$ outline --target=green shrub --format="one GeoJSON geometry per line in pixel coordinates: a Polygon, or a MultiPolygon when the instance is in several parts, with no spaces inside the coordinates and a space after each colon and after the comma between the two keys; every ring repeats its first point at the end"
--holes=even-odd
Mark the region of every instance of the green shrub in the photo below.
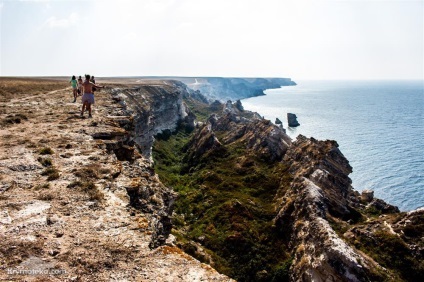
{"type": "Polygon", "coordinates": [[[45,176],[49,176],[47,178],[48,181],[52,181],[58,179],[60,177],[59,172],[56,168],[52,167],[48,168],[46,168],[41,174],[41,175],[45,176]]]}
{"type": "Polygon", "coordinates": [[[40,157],[37,159],[44,167],[48,167],[52,166],[52,160],[49,158],[44,158],[40,157]]]}
{"type": "Polygon", "coordinates": [[[45,148],[41,148],[39,151],[39,154],[44,155],[49,155],[54,154],[54,152],[51,148],[47,147],[43,147],[45,148]]]}

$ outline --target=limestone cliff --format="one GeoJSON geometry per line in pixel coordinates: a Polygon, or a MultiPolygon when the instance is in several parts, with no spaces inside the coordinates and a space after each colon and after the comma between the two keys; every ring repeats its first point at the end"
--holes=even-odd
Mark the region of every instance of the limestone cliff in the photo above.
{"type": "MultiPolygon", "coordinates": [[[[113,96],[115,100],[120,102],[124,109],[126,115],[130,115],[133,119],[134,129],[132,132],[132,139],[138,146],[144,156],[151,158],[151,150],[154,140],[154,135],[175,131],[179,122],[189,117],[190,113],[183,101],[183,95],[189,93],[177,82],[173,82],[169,81],[161,85],[148,85],[136,86],[132,88],[115,88],[111,90],[113,96]]],[[[194,120],[191,120],[191,126],[194,126],[194,120]]]]}
{"type": "Polygon", "coordinates": [[[413,212],[418,231],[412,236],[395,230],[394,226],[402,226],[410,215],[401,212],[396,208],[379,199],[375,199],[369,204],[362,202],[359,194],[352,189],[349,174],[352,170],[348,162],[341,153],[335,141],[320,141],[299,136],[287,152],[283,161],[290,163],[290,171],[294,178],[289,189],[287,189],[283,197],[277,200],[280,204],[275,221],[278,227],[290,232],[289,245],[294,251],[291,278],[296,281],[355,281],[396,280],[415,281],[423,277],[422,244],[416,236],[422,231],[423,221],[417,222],[417,214],[423,215],[422,211],[413,212]],[[372,218],[367,210],[373,207],[378,207],[375,211],[382,216],[372,218]],[[405,255],[395,264],[387,264],[389,260],[395,261],[400,253],[405,255]],[[365,247],[371,241],[380,247],[365,247]],[[348,232],[342,234],[341,230],[348,232]],[[417,252],[416,248],[422,250],[417,252]]]}
{"type": "Polygon", "coordinates": [[[257,96],[264,95],[263,90],[270,89],[279,88],[282,86],[296,85],[296,83],[289,78],[233,78],[211,77],[201,77],[197,78],[176,78],[184,83],[194,90],[198,90],[212,101],[217,99],[222,101],[235,100],[257,96]]]}
{"type": "Polygon", "coordinates": [[[170,215],[175,193],[160,182],[152,167],[149,148],[154,134],[177,127],[177,121],[185,116],[178,87],[163,81],[158,81],[144,85],[129,85],[115,84],[110,88],[97,92],[92,120],[80,116],[81,105],[72,101],[67,81],[56,80],[38,81],[23,91],[20,85],[27,85],[29,81],[9,78],[0,80],[8,95],[2,97],[0,108],[0,280],[5,281],[232,281],[211,268],[186,254],[173,244],[172,236],[164,246],[170,230],[170,215]],[[45,87],[51,87],[49,92],[45,92],[45,87]]]}

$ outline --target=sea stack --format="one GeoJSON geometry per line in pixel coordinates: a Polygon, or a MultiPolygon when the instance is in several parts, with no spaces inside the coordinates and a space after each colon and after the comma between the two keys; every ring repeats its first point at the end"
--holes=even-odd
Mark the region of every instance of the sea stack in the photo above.
{"type": "Polygon", "coordinates": [[[287,113],[288,126],[291,127],[296,127],[300,125],[297,120],[297,116],[295,114],[291,113],[287,113]]]}
{"type": "Polygon", "coordinates": [[[282,121],[278,118],[276,118],[275,123],[277,125],[282,124],[282,121]]]}
{"type": "Polygon", "coordinates": [[[235,107],[241,112],[245,111],[244,110],[244,108],[240,100],[237,100],[235,104],[235,107]]]}

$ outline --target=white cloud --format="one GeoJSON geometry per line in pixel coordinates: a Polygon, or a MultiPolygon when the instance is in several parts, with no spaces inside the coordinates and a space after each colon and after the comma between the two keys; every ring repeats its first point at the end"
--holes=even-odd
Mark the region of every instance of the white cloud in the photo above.
{"type": "Polygon", "coordinates": [[[71,13],[69,17],[67,18],[59,19],[53,16],[46,20],[45,24],[43,25],[52,28],[66,28],[70,27],[74,25],[78,22],[79,18],[78,14],[76,13],[71,13]]]}

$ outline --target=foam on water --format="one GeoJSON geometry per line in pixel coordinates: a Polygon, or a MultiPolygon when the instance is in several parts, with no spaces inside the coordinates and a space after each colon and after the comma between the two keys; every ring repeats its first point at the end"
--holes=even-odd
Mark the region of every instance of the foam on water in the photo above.
{"type": "Polygon", "coordinates": [[[350,162],[354,171],[351,175],[354,188],[359,191],[366,189],[374,190],[376,196],[392,204],[396,205],[402,210],[410,210],[424,206],[424,118],[424,92],[423,81],[299,81],[297,86],[292,86],[266,91],[267,95],[243,100],[243,105],[246,109],[257,112],[274,122],[278,116],[287,129],[286,113],[290,112],[296,114],[301,125],[296,128],[288,128],[287,132],[294,140],[299,134],[320,139],[332,139],[337,141],[342,152],[350,162]]]}

